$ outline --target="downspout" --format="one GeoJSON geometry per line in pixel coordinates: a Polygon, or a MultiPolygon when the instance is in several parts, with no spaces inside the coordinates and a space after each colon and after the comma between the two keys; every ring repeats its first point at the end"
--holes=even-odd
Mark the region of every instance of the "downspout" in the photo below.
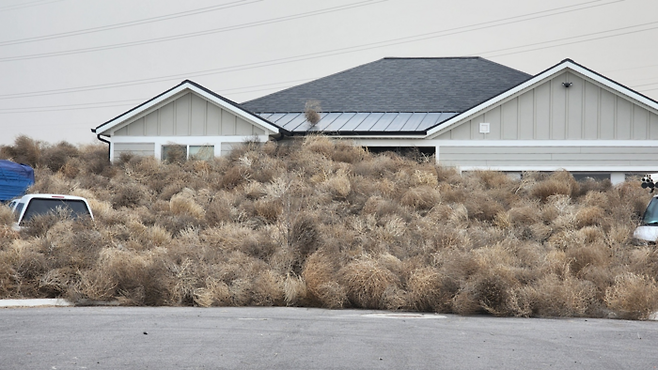
{"type": "Polygon", "coordinates": [[[101,134],[96,133],[96,129],[92,127],[91,132],[96,134],[98,140],[108,144],[108,159],[109,159],[111,155],[110,150],[110,141],[107,140],[101,137],[101,134]]]}

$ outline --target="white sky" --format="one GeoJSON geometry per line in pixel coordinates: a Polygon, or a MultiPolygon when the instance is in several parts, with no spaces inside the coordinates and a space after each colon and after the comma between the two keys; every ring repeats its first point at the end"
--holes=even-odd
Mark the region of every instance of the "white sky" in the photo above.
{"type": "Polygon", "coordinates": [[[534,75],[567,57],[652,98],[658,98],[658,1],[652,0],[324,0],[0,0],[0,144],[10,144],[20,134],[51,143],[65,140],[73,144],[96,142],[91,129],[186,79],[190,79],[238,103],[386,57],[413,57],[480,56],[534,75]]]}

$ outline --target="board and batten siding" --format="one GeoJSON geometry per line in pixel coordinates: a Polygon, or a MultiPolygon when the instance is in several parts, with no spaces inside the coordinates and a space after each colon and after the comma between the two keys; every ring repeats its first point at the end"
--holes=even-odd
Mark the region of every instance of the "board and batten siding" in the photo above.
{"type": "Polygon", "coordinates": [[[658,147],[652,146],[524,146],[516,146],[512,143],[504,146],[471,146],[465,145],[451,146],[448,142],[437,147],[441,165],[450,166],[488,168],[525,167],[530,168],[546,167],[563,168],[567,169],[576,167],[607,168],[626,168],[642,166],[655,167],[656,163],[655,159],[658,155],[658,147]]]}
{"type": "Polygon", "coordinates": [[[113,136],[235,136],[266,135],[265,130],[254,125],[226,110],[193,93],[187,93],[173,101],[141,117],[114,131],[113,136]]]}
{"type": "Polygon", "coordinates": [[[459,123],[452,129],[434,138],[441,140],[654,140],[658,139],[658,116],[638,103],[615,93],[576,73],[566,71],[551,79],[514,96],[465,122],[459,123]],[[490,123],[490,134],[480,134],[480,123],[490,123]],[[568,89],[563,86],[563,82],[573,83],[568,89]]]}
{"type": "Polygon", "coordinates": [[[114,143],[114,157],[117,158],[124,153],[143,156],[154,156],[155,152],[155,143],[114,143]]]}

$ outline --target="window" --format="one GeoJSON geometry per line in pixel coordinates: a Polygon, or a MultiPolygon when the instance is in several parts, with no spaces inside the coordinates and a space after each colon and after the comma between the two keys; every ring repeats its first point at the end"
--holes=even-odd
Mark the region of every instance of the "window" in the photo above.
{"type": "Polygon", "coordinates": [[[161,160],[169,162],[182,162],[188,159],[205,160],[211,160],[214,156],[214,146],[210,145],[162,145],[161,160]]]}
{"type": "Polygon", "coordinates": [[[211,160],[214,156],[214,146],[208,145],[197,146],[189,145],[189,159],[206,160],[211,160]]]}

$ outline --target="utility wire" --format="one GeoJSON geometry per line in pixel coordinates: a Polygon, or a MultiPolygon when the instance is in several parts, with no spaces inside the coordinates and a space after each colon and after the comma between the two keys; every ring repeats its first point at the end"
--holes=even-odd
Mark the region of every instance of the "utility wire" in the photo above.
{"type": "MultiPolygon", "coordinates": [[[[379,3],[387,0],[367,0],[365,1],[329,8],[282,17],[208,30],[149,39],[101,46],[46,53],[34,54],[0,58],[0,62],[5,62],[77,54],[135,46],[169,41],[218,33],[254,27],[297,19],[379,3]]],[[[549,16],[577,11],[624,1],[620,0],[599,4],[602,0],[595,0],[586,2],[513,17],[445,30],[406,37],[398,40],[419,38],[416,41],[473,31],[486,28],[512,24],[549,16]],[[571,8],[577,8],[564,11],[557,11],[571,8]],[[587,6],[580,5],[595,4],[587,6]]]]}
{"type": "Polygon", "coordinates": [[[46,58],[60,56],[86,53],[149,44],[158,43],[189,38],[236,30],[249,28],[288,21],[292,20],[305,18],[322,14],[351,9],[359,7],[371,5],[387,1],[388,0],[367,0],[349,4],[321,9],[292,15],[236,25],[208,30],[161,37],[129,42],[119,43],[101,46],[83,48],[54,52],[42,53],[0,58],[0,62],[4,62],[46,58]]]}
{"type": "Polygon", "coordinates": [[[5,7],[0,7],[0,12],[8,11],[25,8],[28,7],[32,7],[44,5],[51,3],[65,1],[63,0],[41,0],[37,1],[32,2],[13,5],[3,6],[5,7]]]}
{"type": "MultiPolygon", "coordinates": [[[[0,109],[0,114],[36,113],[68,110],[87,109],[92,109],[119,106],[133,105],[147,100],[146,98],[136,99],[86,103],[58,105],[11,108],[6,108],[0,109]]],[[[288,86],[293,83],[306,82],[310,79],[296,79],[298,80],[293,80],[278,82],[231,88],[222,90],[223,93],[230,92],[234,92],[237,94],[248,93],[257,91],[270,90],[279,86],[288,86]]]]}
{"type": "Polygon", "coordinates": [[[0,41],[0,46],[19,44],[56,39],[75,36],[105,31],[115,29],[123,28],[152,23],[194,15],[202,13],[206,13],[236,7],[248,5],[255,3],[265,1],[263,0],[240,0],[228,3],[207,7],[159,16],[132,21],[117,23],[109,25],[90,28],[79,30],[46,35],[5,41],[0,41]]]}
{"type": "Polygon", "coordinates": [[[587,34],[575,36],[552,40],[508,48],[484,52],[480,54],[492,57],[497,57],[517,54],[546,49],[567,45],[604,39],[653,30],[658,28],[657,26],[641,29],[636,29],[643,27],[658,24],[658,21],[637,25],[624,27],[587,34]],[[605,36],[594,37],[583,40],[565,42],[554,45],[552,45],[514,52],[504,53],[498,53],[504,51],[518,49],[540,45],[586,37],[619,31],[627,29],[628,31],[605,36]]]}
{"type": "Polygon", "coordinates": [[[138,85],[216,74],[259,68],[343,54],[401,44],[446,36],[510,24],[540,18],[607,5],[624,1],[620,0],[599,4],[600,0],[596,0],[542,11],[464,26],[449,29],[366,44],[320,52],[311,53],[234,66],[210,69],[206,70],[149,78],[118,82],[83,86],[69,88],[0,95],[0,100],[32,97],[103,89],[138,85]],[[582,5],[587,5],[576,9],[567,9],[582,5]]]}

